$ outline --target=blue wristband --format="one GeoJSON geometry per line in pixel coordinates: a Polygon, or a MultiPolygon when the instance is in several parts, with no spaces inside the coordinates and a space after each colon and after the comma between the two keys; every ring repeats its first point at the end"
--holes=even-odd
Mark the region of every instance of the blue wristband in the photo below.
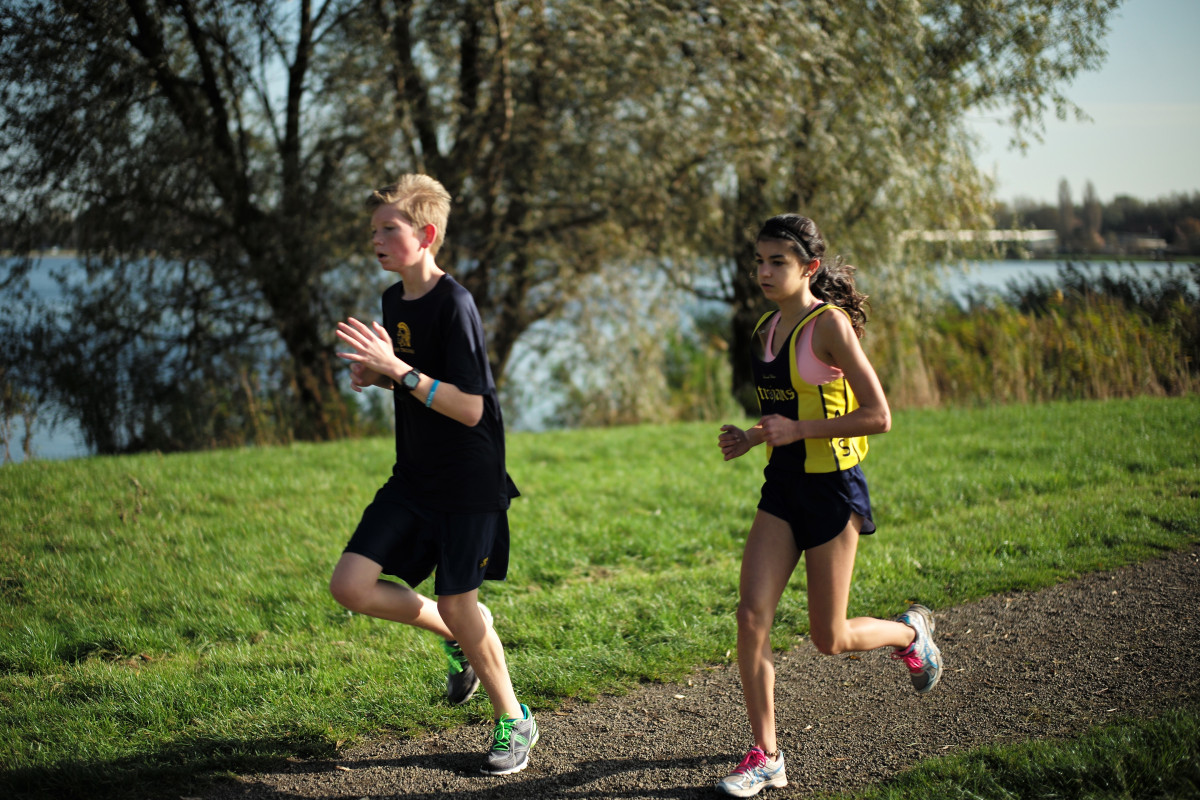
{"type": "Polygon", "coordinates": [[[432,405],[436,391],[441,381],[435,379],[430,389],[424,404],[427,409],[432,405]]]}

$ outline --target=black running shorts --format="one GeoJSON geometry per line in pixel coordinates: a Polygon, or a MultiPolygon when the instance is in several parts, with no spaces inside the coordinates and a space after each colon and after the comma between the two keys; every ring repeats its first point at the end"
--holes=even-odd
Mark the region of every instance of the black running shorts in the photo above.
{"type": "Polygon", "coordinates": [[[396,576],[414,588],[436,571],[434,591],[437,596],[460,594],[479,588],[484,580],[504,580],[507,573],[509,549],[509,531],[507,511],[456,514],[423,509],[402,496],[390,482],[378,491],[373,501],[364,511],[360,522],[344,551],[361,555],[381,565],[384,573],[396,576]]]}
{"type": "Polygon", "coordinates": [[[875,532],[867,483],[859,465],[848,470],[826,473],[803,473],[781,470],[768,464],[764,471],[765,479],[758,508],[789,523],[797,548],[802,551],[827,543],[835,538],[847,527],[852,513],[856,512],[864,518],[862,535],[875,532]]]}

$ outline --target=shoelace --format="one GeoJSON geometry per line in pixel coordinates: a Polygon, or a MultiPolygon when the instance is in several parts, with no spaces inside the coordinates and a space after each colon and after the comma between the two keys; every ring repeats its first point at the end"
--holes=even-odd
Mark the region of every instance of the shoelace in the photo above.
{"type": "Polygon", "coordinates": [[[455,673],[461,673],[467,660],[460,647],[443,640],[442,645],[447,657],[451,670],[455,673]]]}
{"type": "Polygon", "coordinates": [[[498,720],[493,734],[496,743],[493,747],[494,750],[501,750],[506,751],[510,749],[511,743],[512,730],[517,720],[506,716],[498,720]]]}
{"type": "Polygon", "coordinates": [[[903,661],[906,665],[910,672],[917,673],[922,671],[924,665],[921,657],[916,653],[915,642],[903,650],[896,650],[890,656],[890,658],[903,661]]]}
{"type": "Polygon", "coordinates": [[[764,752],[759,747],[752,747],[743,760],[733,771],[736,774],[744,774],[767,764],[767,760],[764,752]]]}

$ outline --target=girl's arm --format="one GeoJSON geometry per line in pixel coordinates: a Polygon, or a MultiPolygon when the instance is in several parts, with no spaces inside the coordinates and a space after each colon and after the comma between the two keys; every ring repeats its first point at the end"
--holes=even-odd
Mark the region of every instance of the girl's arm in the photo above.
{"type": "Polygon", "coordinates": [[[762,423],[747,430],[743,430],[733,425],[722,425],[718,442],[723,454],[725,462],[740,456],[764,441],[762,423]]]}

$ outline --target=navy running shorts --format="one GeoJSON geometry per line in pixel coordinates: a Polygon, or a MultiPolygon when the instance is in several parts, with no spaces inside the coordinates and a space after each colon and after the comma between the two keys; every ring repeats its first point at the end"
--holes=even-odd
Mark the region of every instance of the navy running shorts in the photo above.
{"type": "Polygon", "coordinates": [[[864,519],[861,534],[872,534],[876,528],[872,518],[869,493],[865,477],[859,465],[844,471],[824,473],[802,473],[774,468],[769,463],[764,470],[764,483],[758,508],[789,523],[797,548],[801,551],[824,544],[834,539],[847,527],[852,513],[856,512],[864,519]]]}
{"type": "Polygon", "coordinates": [[[436,571],[434,592],[437,596],[460,594],[479,588],[484,580],[505,580],[509,556],[509,529],[507,511],[456,514],[421,508],[402,495],[390,482],[377,492],[373,501],[364,511],[360,522],[344,551],[364,556],[381,565],[383,573],[398,577],[414,589],[436,571]]]}

